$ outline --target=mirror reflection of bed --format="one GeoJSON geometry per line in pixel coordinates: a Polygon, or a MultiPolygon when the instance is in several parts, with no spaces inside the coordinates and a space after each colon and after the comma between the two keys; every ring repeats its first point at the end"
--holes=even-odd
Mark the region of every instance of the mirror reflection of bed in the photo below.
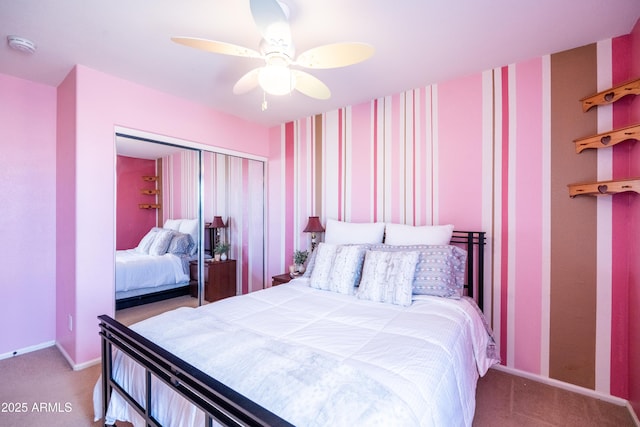
{"type": "Polygon", "coordinates": [[[225,154],[206,151],[192,147],[117,134],[116,187],[116,260],[115,265],[116,317],[126,325],[180,306],[197,306],[229,296],[264,288],[264,221],[263,190],[264,162],[225,154]],[[225,228],[212,231],[220,232],[220,240],[230,245],[227,261],[213,262],[212,246],[209,224],[216,215],[225,219],[225,228]],[[242,188],[244,192],[230,191],[234,188],[242,188]]]}

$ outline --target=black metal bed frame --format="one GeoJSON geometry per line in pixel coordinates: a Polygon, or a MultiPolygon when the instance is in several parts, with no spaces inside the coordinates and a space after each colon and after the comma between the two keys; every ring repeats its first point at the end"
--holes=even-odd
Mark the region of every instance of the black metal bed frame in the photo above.
{"type": "MultiPolygon", "coordinates": [[[[108,316],[102,315],[98,317],[102,347],[102,367],[103,415],[106,416],[109,402],[114,389],[143,417],[147,426],[152,427],[162,426],[151,414],[152,389],[151,384],[152,376],[164,383],[203,411],[205,415],[205,426],[212,427],[214,421],[226,426],[291,426],[291,424],[237,392],[108,316]],[[141,365],[145,370],[145,407],[136,401],[113,377],[113,349],[117,349],[141,365]]],[[[451,243],[466,245],[467,255],[466,287],[468,296],[473,297],[474,291],[474,282],[478,292],[478,305],[483,310],[483,289],[485,232],[454,231],[451,243]],[[477,250],[477,262],[474,254],[477,250]]]]}
{"type": "Polygon", "coordinates": [[[456,244],[463,244],[467,253],[467,261],[466,282],[463,288],[467,289],[467,296],[475,299],[481,310],[484,311],[484,247],[486,243],[486,232],[462,231],[454,231],[452,236],[451,243],[456,244]],[[477,298],[474,297],[474,288],[477,288],[478,292],[477,298]],[[478,258],[477,263],[475,261],[475,255],[476,249],[478,258]],[[478,269],[477,275],[474,273],[476,264],[478,269]]]}
{"type": "Polygon", "coordinates": [[[190,294],[190,286],[188,282],[185,285],[170,289],[136,296],[117,299],[115,309],[118,310],[137,306],[160,301],[190,294]]]}

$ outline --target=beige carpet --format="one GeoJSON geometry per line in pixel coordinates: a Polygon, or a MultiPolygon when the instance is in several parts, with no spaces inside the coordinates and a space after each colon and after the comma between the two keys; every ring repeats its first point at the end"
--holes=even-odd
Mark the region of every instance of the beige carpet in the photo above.
{"type": "Polygon", "coordinates": [[[55,346],[0,361],[0,402],[3,406],[0,410],[0,427],[34,427],[45,426],[50,427],[101,426],[100,422],[93,424],[92,391],[100,373],[100,366],[96,365],[80,371],[73,371],[55,346]],[[24,408],[25,412],[17,412],[24,408]]]}

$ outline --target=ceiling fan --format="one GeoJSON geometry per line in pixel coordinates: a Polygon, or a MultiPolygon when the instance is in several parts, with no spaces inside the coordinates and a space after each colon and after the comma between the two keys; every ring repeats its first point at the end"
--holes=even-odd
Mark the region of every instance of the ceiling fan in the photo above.
{"type": "MultiPolygon", "coordinates": [[[[264,59],[265,65],[251,70],[239,79],[233,87],[234,94],[244,94],[259,86],[267,93],[274,95],[290,94],[294,89],[310,97],[324,100],[332,96],[329,88],[320,80],[307,72],[290,67],[295,66],[312,69],[323,69],[343,67],[362,62],[373,55],[374,48],[366,43],[352,42],[329,44],[310,49],[295,57],[295,49],[292,41],[288,19],[290,9],[279,0],[250,0],[250,11],[262,37],[258,50],[224,42],[191,37],[172,37],[173,42],[215,53],[235,56],[264,59]]],[[[263,109],[267,108],[264,102],[263,109]]]]}

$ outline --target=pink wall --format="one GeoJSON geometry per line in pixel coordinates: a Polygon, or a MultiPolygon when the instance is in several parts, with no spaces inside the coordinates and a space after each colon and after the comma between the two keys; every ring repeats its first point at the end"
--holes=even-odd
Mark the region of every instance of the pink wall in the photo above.
{"type": "Polygon", "coordinates": [[[139,209],[139,204],[156,203],[156,197],[142,194],[140,189],[156,189],[156,183],[143,181],[142,176],[156,176],[156,162],[152,160],[133,158],[122,156],[117,156],[116,172],[117,176],[116,231],[116,250],[135,248],[143,237],[152,227],[156,226],[157,211],[153,209],[139,209]]]}
{"type": "Polygon", "coordinates": [[[56,185],[57,191],[55,203],[56,213],[56,298],[55,302],[56,322],[56,341],[69,357],[76,352],[75,327],[77,322],[76,311],[76,278],[75,271],[76,241],[77,231],[75,226],[76,214],[76,161],[77,155],[75,130],[76,126],[76,74],[71,72],[58,87],[57,98],[56,170],[56,185]]]}
{"type": "Polygon", "coordinates": [[[0,74],[0,145],[2,152],[0,156],[0,187],[2,219],[0,223],[2,278],[0,282],[0,299],[3,303],[0,312],[0,356],[27,347],[53,341],[55,337],[55,307],[52,303],[55,299],[55,231],[56,165],[54,159],[56,155],[56,93],[55,88],[0,74]]]}
{"type": "Polygon", "coordinates": [[[114,314],[113,261],[115,245],[114,220],[114,169],[115,159],[114,126],[126,127],[266,157],[268,153],[267,135],[268,129],[212,110],[206,107],[101,73],[78,65],[70,74],[68,81],[75,80],[76,114],[60,119],[58,126],[67,126],[75,119],[76,179],[76,194],[71,204],[76,216],[75,222],[60,217],[58,228],[69,226],[74,229],[77,237],[75,247],[65,248],[58,257],[71,260],[76,283],[58,294],[57,318],[59,327],[65,323],[68,316],[75,312],[76,327],[70,341],[62,346],[76,364],[99,358],[99,345],[96,316],[103,313],[114,314]],[[75,300],[75,308],[59,301],[75,300]]]}

